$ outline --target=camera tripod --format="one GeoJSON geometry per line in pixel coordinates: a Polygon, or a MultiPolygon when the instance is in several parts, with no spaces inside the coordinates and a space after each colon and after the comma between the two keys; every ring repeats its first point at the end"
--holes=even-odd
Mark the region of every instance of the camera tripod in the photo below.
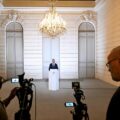
{"type": "Polygon", "coordinates": [[[20,109],[19,108],[18,112],[15,113],[15,120],[31,120],[31,116],[29,112],[31,108],[32,105],[33,95],[32,85],[34,85],[30,82],[34,80],[32,79],[28,79],[30,80],[24,79],[24,75],[26,73],[22,73],[24,74],[18,76],[19,77],[19,81],[20,87],[17,92],[16,95],[19,101],[19,105],[20,109]]]}
{"type": "Polygon", "coordinates": [[[87,107],[85,103],[84,105],[81,101],[81,103],[74,106],[74,111],[71,111],[71,112],[73,116],[73,120],[89,120],[89,117],[87,111],[87,107]]]}
{"type": "Polygon", "coordinates": [[[31,120],[30,113],[29,112],[32,104],[33,92],[31,88],[27,87],[21,87],[17,92],[16,94],[18,98],[19,102],[20,110],[16,113],[15,114],[15,120],[31,120]]]}

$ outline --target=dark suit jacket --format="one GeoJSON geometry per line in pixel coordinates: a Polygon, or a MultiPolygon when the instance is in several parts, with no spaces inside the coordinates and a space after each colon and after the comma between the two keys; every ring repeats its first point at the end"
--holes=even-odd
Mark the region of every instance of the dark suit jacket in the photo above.
{"type": "Polygon", "coordinates": [[[120,120],[120,86],[116,91],[112,97],[108,107],[107,113],[106,120],[120,120]]]}
{"type": "Polygon", "coordinates": [[[58,65],[55,63],[54,67],[52,63],[49,65],[49,72],[51,68],[52,69],[58,69],[58,65]]]}

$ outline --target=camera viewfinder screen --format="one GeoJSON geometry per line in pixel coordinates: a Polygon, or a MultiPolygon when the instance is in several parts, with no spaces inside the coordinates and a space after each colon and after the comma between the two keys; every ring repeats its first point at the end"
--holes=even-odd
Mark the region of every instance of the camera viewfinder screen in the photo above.
{"type": "Polygon", "coordinates": [[[18,83],[19,81],[19,79],[17,78],[12,78],[12,81],[10,82],[14,83],[18,83]]]}
{"type": "Polygon", "coordinates": [[[74,106],[73,102],[66,102],[65,105],[67,107],[73,107],[74,106]]]}

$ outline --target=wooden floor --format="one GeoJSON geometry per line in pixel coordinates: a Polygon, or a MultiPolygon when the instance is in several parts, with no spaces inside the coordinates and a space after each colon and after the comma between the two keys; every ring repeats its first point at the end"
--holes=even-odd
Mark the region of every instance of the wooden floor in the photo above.
{"type": "MultiPolygon", "coordinates": [[[[48,88],[48,83],[47,81],[43,81],[37,80],[33,83],[36,85],[36,96],[37,100],[36,101],[37,108],[36,109],[36,120],[72,120],[72,115],[70,114],[70,110],[74,108],[65,108],[64,103],[67,101],[71,101],[75,102],[75,100],[73,94],[74,92],[72,88],[71,90],[71,84],[72,80],[60,80],[60,90],[56,91],[49,91],[48,88]]],[[[86,98],[84,101],[84,103],[86,103],[88,107],[88,112],[90,119],[91,120],[105,120],[105,116],[107,109],[109,101],[110,100],[113,93],[114,93],[116,89],[117,88],[113,86],[108,84],[101,81],[89,79],[88,80],[84,80],[80,81],[80,84],[81,88],[84,92],[84,94],[86,98]]],[[[19,106],[17,98],[15,98],[10,104],[7,109],[9,120],[14,120],[14,114],[19,110],[19,106]]],[[[10,90],[14,87],[19,86],[19,84],[15,84],[8,82],[4,84],[2,89],[0,92],[0,97],[1,95],[3,99],[4,98],[9,95],[10,90]]],[[[33,104],[31,110],[31,120],[35,120],[35,96],[34,97],[33,104]]],[[[34,94],[35,95],[35,90],[33,86],[34,94]]]]}

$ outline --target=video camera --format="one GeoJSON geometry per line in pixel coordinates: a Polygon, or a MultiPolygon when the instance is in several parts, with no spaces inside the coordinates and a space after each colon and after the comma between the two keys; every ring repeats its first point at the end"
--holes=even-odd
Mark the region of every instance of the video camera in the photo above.
{"type": "Polygon", "coordinates": [[[87,111],[87,105],[81,102],[83,101],[80,101],[85,99],[85,97],[83,92],[80,88],[80,83],[78,82],[72,82],[72,89],[74,89],[74,94],[73,94],[76,100],[76,104],[75,102],[66,102],[64,103],[65,107],[74,107],[74,110],[70,111],[73,116],[73,120],[89,120],[89,117],[87,111]]]}
{"type": "Polygon", "coordinates": [[[20,86],[23,87],[32,87],[32,85],[31,81],[33,81],[33,78],[28,79],[24,79],[24,77],[25,73],[24,73],[20,75],[18,75],[19,81],[20,86]]]}
{"type": "Polygon", "coordinates": [[[76,90],[79,89],[80,89],[80,83],[78,82],[72,82],[72,89],[76,90]]]}
{"type": "Polygon", "coordinates": [[[30,87],[32,85],[31,81],[33,81],[33,78],[28,79],[24,79],[25,71],[23,74],[19,75],[17,76],[19,77],[14,77],[11,79],[11,83],[19,83],[21,87],[30,87]]]}

